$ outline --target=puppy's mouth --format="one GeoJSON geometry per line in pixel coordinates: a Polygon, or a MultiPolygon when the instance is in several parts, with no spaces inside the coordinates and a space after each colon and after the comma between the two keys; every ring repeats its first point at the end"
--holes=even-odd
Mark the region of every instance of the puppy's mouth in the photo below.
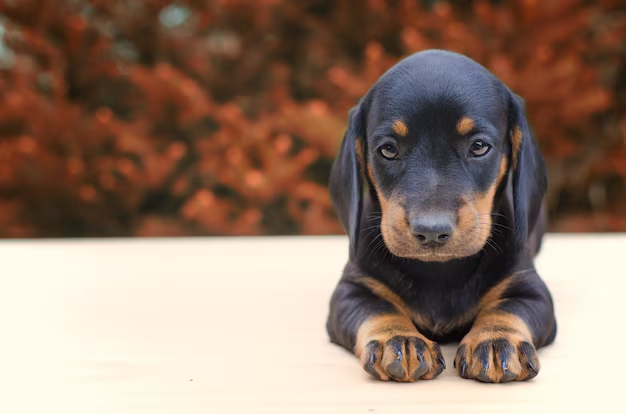
{"type": "Polygon", "coordinates": [[[405,256],[399,255],[397,256],[413,259],[415,259],[426,262],[443,262],[447,261],[461,258],[471,256],[471,254],[464,254],[446,253],[440,252],[441,248],[434,248],[430,251],[424,252],[425,249],[420,249],[420,251],[417,251],[412,254],[406,255],[405,256]]]}
{"type": "Polygon", "coordinates": [[[452,240],[450,245],[442,246],[419,246],[409,238],[399,237],[396,235],[389,235],[385,236],[385,232],[383,232],[383,238],[389,251],[396,256],[410,259],[414,259],[426,262],[443,262],[475,255],[484,248],[484,243],[454,243],[452,240]]]}
{"type": "Polygon", "coordinates": [[[485,223],[463,227],[458,227],[452,234],[440,233],[421,235],[411,230],[408,225],[388,224],[383,216],[381,224],[381,230],[385,244],[390,252],[395,256],[427,262],[443,262],[475,255],[484,248],[490,233],[485,223]]]}

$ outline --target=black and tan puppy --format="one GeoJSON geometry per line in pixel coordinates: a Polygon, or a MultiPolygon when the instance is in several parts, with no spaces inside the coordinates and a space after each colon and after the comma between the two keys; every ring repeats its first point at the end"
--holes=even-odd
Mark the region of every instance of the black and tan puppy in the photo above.
{"type": "Polygon", "coordinates": [[[331,173],[330,191],[333,204],[350,240],[350,258],[331,300],[327,329],[332,341],[354,352],[367,372],[380,380],[412,381],[437,377],[446,367],[438,342],[460,341],[454,364],[460,376],[490,383],[534,378],[540,370],[536,350],[554,341],[556,326],[551,295],[532,264],[544,234],[543,198],[547,182],[544,162],[526,119],[522,100],[486,69],[467,57],[452,52],[429,50],[406,57],[386,73],[349,113],[349,124],[331,173]]]}

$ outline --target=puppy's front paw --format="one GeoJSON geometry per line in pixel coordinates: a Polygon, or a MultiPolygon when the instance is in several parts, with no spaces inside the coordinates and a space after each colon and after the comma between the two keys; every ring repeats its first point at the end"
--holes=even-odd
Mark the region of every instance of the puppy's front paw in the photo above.
{"type": "Polygon", "coordinates": [[[361,363],[366,372],[380,380],[392,380],[406,382],[411,382],[420,379],[431,379],[437,377],[445,368],[445,362],[438,344],[420,336],[410,336],[399,335],[386,339],[373,339],[367,342],[360,357],[361,363]]]}
{"type": "Polygon", "coordinates": [[[535,348],[520,332],[503,332],[496,334],[483,332],[479,330],[472,329],[462,341],[457,351],[454,366],[462,378],[475,379],[484,382],[493,383],[528,380],[533,378],[539,373],[539,362],[535,348]]]}

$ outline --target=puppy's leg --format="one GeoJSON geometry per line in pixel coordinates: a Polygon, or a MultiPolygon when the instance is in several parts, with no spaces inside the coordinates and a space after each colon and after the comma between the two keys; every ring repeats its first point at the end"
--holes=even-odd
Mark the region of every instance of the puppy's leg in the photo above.
{"type": "Polygon", "coordinates": [[[332,341],[353,352],[359,359],[365,371],[380,380],[415,381],[419,379],[430,379],[439,375],[446,367],[439,345],[431,341],[418,331],[412,321],[408,311],[396,297],[390,292],[385,295],[380,296],[380,285],[373,287],[371,278],[362,280],[340,282],[332,296],[327,328],[332,341]]]}
{"type": "Polygon", "coordinates": [[[527,380],[536,377],[540,367],[536,349],[553,342],[556,332],[556,324],[554,316],[552,298],[547,288],[533,268],[532,270],[515,273],[506,278],[488,292],[481,300],[478,315],[470,331],[462,340],[457,352],[454,364],[456,369],[463,378],[471,378],[486,382],[502,382],[527,380]]]}

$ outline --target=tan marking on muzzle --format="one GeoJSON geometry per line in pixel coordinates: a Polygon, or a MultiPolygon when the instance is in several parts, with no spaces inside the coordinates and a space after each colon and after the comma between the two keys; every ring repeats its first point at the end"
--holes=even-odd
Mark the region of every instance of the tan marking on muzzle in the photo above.
{"type": "Polygon", "coordinates": [[[504,157],[500,162],[500,166],[497,177],[489,188],[484,193],[475,193],[470,197],[463,197],[465,203],[459,210],[458,230],[463,234],[473,234],[473,237],[469,237],[465,242],[471,250],[479,250],[483,247],[490,235],[492,224],[491,212],[492,212],[495,194],[498,187],[506,174],[507,168],[507,161],[504,157]],[[476,232],[471,230],[476,228],[476,232]]]}

